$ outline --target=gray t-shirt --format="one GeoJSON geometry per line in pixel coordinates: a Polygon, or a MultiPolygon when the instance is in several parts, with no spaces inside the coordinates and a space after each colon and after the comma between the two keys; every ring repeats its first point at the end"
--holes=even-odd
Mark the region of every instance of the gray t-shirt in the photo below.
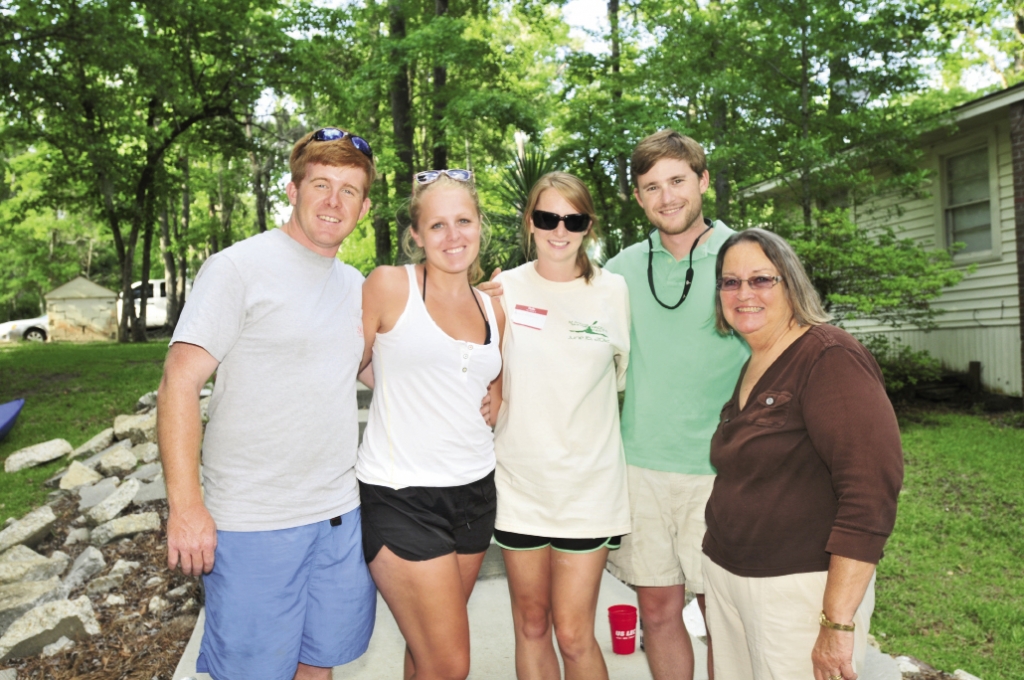
{"type": "Polygon", "coordinates": [[[361,274],[353,267],[309,251],[281,230],[277,229],[246,239],[209,258],[200,269],[171,341],[200,345],[220,362],[211,402],[202,455],[206,505],[221,531],[256,531],[283,529],[309,524],[346,513],[360,504],[354,468],[358,441],[356,378],[364,344],[361,321],[361,274]]]}

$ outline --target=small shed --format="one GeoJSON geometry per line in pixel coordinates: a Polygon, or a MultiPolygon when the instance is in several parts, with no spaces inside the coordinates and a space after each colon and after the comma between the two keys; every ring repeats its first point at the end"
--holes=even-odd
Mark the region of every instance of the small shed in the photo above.
{"type": "Polygon", "coordinates": [[[84,277],[79,276],[45,295],[49,329],[48,333],[51,341],[61,341],[84,342],[116,339],[117,327],[116,307],[117,297],[116,293],[90,281],[84,277]]]}

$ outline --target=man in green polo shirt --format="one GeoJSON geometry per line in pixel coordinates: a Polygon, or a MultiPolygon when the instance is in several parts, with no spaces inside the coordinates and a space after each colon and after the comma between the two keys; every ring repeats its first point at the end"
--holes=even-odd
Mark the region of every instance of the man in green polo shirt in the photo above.
{"type": "MultiPolygon", "coordinates": [[[[655,229],[648,239],[627,248],[606,263],[605,269],[624,276],[628,284],[632,317],[630,357],[621,429],[628,467],[633,533],[624,537],[621,550],[610,552],[608,568],[615,576],[636,587],[643,626],[645,650],[654,680],[691,680],[694,673],[693,649],[682,619],[686,587],[696,594],[702,613],[704,609],[701,545],[705,531],[704,512],[716,472],[709,461],[710,443],[723,405],[731,396],[740,370],[750,352],[739,336],[721,336],[714,324],[715,264],[719,247],[734,232],[721,221],[713,223],[702,215],[702,198],[710,183],[704,151],[697,142],[672,130],[663,130],[640,141],[631,158],[635,196],[655,229]]],[[[710,638],[708,640],[708,673],[713,678],[710,638]]]]}

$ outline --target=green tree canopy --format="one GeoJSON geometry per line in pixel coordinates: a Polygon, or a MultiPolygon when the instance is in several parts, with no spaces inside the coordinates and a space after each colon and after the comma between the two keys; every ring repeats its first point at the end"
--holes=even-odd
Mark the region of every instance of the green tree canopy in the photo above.
{"type": "MultiPolygon", "coordinates": [[[[280,4],[272,0],[238,3],[228,0],[147,2],[58,0],[46,3],[14,2],[2,16],[0,43],[6,48],[0,58],[0,100],[6,119],[5,137],[27,145],[42,141],[61,154],[61,162],[52,166],[52,181],[64,186],[81,186],[80,205],[101,215],[112,235],[121,271],[121,290],[128,297],[139,237],[150,243],[157,204],[157,179],[165,156],[181,136],[199,123],[219,118],[241,120],[288,54],[291,41],[284,29],[280,4]]],[[[125,338],[134,315],[133,306],[125,305],[119,336],[125,338]]],[[[133,324],[136,337],[144,338],[144,324],[133,324]]]]}
{"type": "MultiPolygon", "coordinates": [[[[381,179],[370,189],[374,207],[341,252],[363,268],[400,259],[396,245],[414,171],[441,164],[474,169],[486,211],[494,217],[493,262],[513,264],[518,240],[517,209],[501,189],[517,162],[516,134],[555,168],[577,173],[592,189],[604,231],[603,254],[610,255],[644,237],[650,226],[633,198],[627,158],[640,138],[669,125],[700,140],[707,150],[713,185],[705,199],[705,213],[738,227],[764,225],[790,238],[807,260],[825,299],[843,318],[872,315],[889,323],[931,324],[928,300],[956,280],[941,253],[926,252],[885,227],[861,234],[837,213],[883,191],[915,192],[924,176],[917,168],[916,140],[944,108],[968,96],[963,90],[935,88],[937,73],[950,83],[954,73],[981,66],[981,48],[994,44],[1007,83],[1018,74],[1017,6],[996,0],[974,3],[957,0],[856,0],[839,4],[814,0],[774,3],[757,0],[608,0],[600,5],[607,27],[590,37],[604,46],[591,51],[569,33],[558,2],[495,0],[370,0],[324,5],[311,0],[187,1],[55,0],[44,3],[8,2],[0,14],[0,143],[10,159],[21,155],[45,180],[32,204],[36,220],[49,221],[68,248],[65,263],[82,262],[80,243],[89,243],[117,262],[119,288],[163,271],[182,295],[181,283],[209,253],[274,224],[288,210],[282,194],[291,144],[309,129],[337,125],[371,139],[381,179]],[[105,225],[106,237],[83,242],[65,215],[84,225],[105,225]]],[[[31,222],[24,198],[4,206],[6,230],[31,222]]],[[[120,337],[145,335],[127,306],[120,337]]],[[[18,273],[23,289],[48,285],[18,273]]]]}

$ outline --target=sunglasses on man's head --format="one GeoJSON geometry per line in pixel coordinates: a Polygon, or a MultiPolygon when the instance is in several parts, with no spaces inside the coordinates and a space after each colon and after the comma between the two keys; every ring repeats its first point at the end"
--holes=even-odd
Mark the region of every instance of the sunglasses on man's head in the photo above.
{"type": "Polygon", "coordinates": [[[559,222],[564,222],[566,230],[575,233],[583,232],[587,230],[591,221],[589,215],[583,214],[579,214],[559,215],[551,212],[539,210],[533,210],[532,215],[533,224],[536,228],[547,231],[554,230],[558,227],[559,222]]]}
{"type": "Polygon", "coordinates": [[[436,182],[443,174],[454,180],[461,182],[471,182],[473,174],[471,171],[463,169],[445,169],[441,170],[431,170],[420,172],[415,175],[415,179],[418,184],[428,184],[436,182]]]}
{"type": "Polygon", "coordinates": [[[326,127],[315,131],[309,141],[329,142],[341,140],[347,137],[355,148],[372,160],[373,156],[372,150],[368,142],[363,138],[338,128],[330,127],[326,127]]]}

